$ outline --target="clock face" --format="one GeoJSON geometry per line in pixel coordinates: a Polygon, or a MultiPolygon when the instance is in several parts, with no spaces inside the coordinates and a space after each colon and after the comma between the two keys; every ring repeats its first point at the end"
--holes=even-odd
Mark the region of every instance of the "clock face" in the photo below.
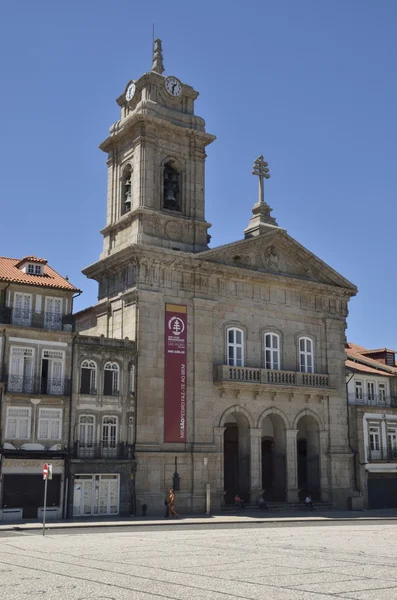
{"type": "Polygon", "coordinates": [[[135,82],[134,84],[133,82],[129,84],[126,91],[125,97],[128,103],[133,97],[135,92],[135,82]]]}
{"type": "Polygon", "coordinates": [[[174,77],[168,77],[165,81],[165,88],[168,93],[172,96],[174,97],[178,97],[182,92],[182,85],[180,81],[176,78],[174,77]]]}

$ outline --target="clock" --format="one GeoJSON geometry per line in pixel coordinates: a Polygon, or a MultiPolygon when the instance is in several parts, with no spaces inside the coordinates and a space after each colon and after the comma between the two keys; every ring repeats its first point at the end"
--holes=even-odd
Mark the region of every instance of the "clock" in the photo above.
{"type": "Polygon", "coordinates": [[[135,93],[135,87],[136,89],[135,83],[131,82],[128,86],[125,95],[125,99],[126,97],[127,102],[131,101],[135,93]]]}
{"type": "Polygon", "coordinates": [[[165,88],[166,90],[171,96],[176,97],[180,96],[182,92],[182,85],[180,81],[176,78],[171,76],[172,77],[167,77],[165,81],[165,88]]]}

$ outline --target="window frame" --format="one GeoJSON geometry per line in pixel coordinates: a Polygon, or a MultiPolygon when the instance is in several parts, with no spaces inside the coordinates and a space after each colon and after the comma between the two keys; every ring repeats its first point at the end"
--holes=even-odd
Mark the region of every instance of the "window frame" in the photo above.
{"type": "Polygon", "coordinates": [[[43,440],[58,441],[62,440],[63,426],[63,408],[45,407],[40,407],[39,410],[37,425],[37,440],[43,440]],[[59,437],[44,437],[40,435],[40,424],[43,420],[48,422],[48,434],[52,433],[51,432],[51,422],[55,421],[59,421],[59,437]],[[57,412],[60,414],[59,418],[47,417],[43,418],[42,415],[43,411],[57,412]]]}
{"type": "Polygon", "coordinates": [[[364,397],[364,389],[363,380],[360,379],[354,380],[355,390],[355,400],[363,401],[364,397]]]}
{"type": "Polygon", "coordinates": [[[79,415],[78,422],[78,440],[80,445],[84,448],[92,448],[95,446],[96,436],[96,419],[95,415],[83,413],[79,415]],[[92,437],[91,446],[87,436],[87,439],[82,440],[81,435],[81,427],[83,426],[86,431],[87,429],[87,425],[90,425],[91,423],[82,423],[81,421],[83,418],[88,419],[86,418],[92,419],[92,437]]]}
{"type": "Polygon", "coordinates": [[[31,438],[32,414],[32,408],[27,406],[8,406],[6,416],[5,439],[16,440],[28,440],[31,438]],[[19,420],[23,418],[28,420],[27,435],[26,437],[20,437],[19,435],[13,436],[9,435],[9,418],[16,419],[16,433],[20,435],[20,427],[19,420]],[[28,412],[28,417],[23,417],[16,416],[14,417],[10,417],[9,414],[13,410],[24,410],[28,412]]]}
{"type": "Polygon", "coordinates": [[[265,331],[263,335],[264,361],[264,368],[271,370],[281,370],[281,336],[277,333],[273,331],[265,331]],[[271,344],[273,344],[273,338],[277,339],[277,346],[275,349],[272,345],[268,347],[266,339],[269,335],[271,339],[271,344]],[[277,366],[275,366],[274,355],[275,351],[277,354],[277,366]],[[267,360],[268,351],[270,354],[270,361],[267,360]],[[270,366],[267,365],[270,364],[270,366]]]}
{"type": "Polygon", "coordinates": [[[228,326],[226,329],[226,365],[233,367],[245,367],[245,331],[241,327],[235,326],[228,326]],[[241,334],[241,344],[236,341],[237,333],[241,334]],[[233,331],[234,341],[230,342],[229,339],[229,334],[233,331]],[[238,350],[242,351],[241,352],[241,359],[236,356],[238,350]],[[233,350],[233,357],[230,356],[230,351],[231,347],[233,350]],[[241,364],[237,364],[240,360],[241,364]]]}
{"type": "Polygon", "coordinates": [[[96,362],[92,359],[84,359],[80,366],[80,380],[79,393],[86,395],[96,395],[98,391],[98,366],[96,362]],[[83,368],[90,371],[89,382],[89,391],[87,392],[82,390],[82,384],[83,380],[82,376],[82,372],[83,368]],[[84,366],[85,363],[88,363],[88,366],[84,366]],[[90,364],[93,365],[95,366],[90,366],[90,364]]]}
{"type": "Polygon", "coordinates": [[[101,439],[100,443],[102,448],[113,449],[117,448],[119,431],[119,420],[118,416],[114,415],[103,415],[101,422],[101,439]],[[108,434],[108,439],[105,446],[104,433],[106,427],[110,433],[113,426],[115,427],[114,441],[112,436],[108,434]],[[106,420],[113,421],[111,424],[110,422],[106,423],[106,420]],[[110,446],[109,443],[109,438],[110,440],[110,446]]]}
{"type": "Polygon", "coordinates": [[[315,361],[314,340],[310,337],[306,335],[302,335],[298,337],[298,349],[299,371],[303,373],[307,373],[311,374],[315,373],[315,361]],[[301,342],[304,342],[305,349],[301,351],[301,342]],[[308,357],[311,357],[311,367],[308,366],[308,357]],[[307,349],[308,341],[311,345],[311,349],[309,352],[307,349]],[[302,365],[302,357],[304,357],[304,361],[302,365]]]}
{"type": "Polygon", "coordinates": [[[103,371],[104,375],[103,378],[103,396],[116,396],[120,395],[120,367],[118,363],[114,361],[108,361],[104,364],[103,371]],[[113,373],[112,380],[112,389],[110,394],[105,392],[105,371],[109,371],[113,373]],[[107,366],[110,365],[110,367],[107,366]]]}

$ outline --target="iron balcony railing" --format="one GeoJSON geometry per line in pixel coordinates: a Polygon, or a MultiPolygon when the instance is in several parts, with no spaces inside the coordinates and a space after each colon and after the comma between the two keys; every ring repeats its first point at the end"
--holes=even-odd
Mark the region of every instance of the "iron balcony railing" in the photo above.
{"type": "Polygon", "coordinates": [[[7,392],[14,393],[48,395],[54,395],[58,396],[63,395],[69,395],[71,387],[71,383],[70,379],[60,378],[29,377],[9,374],[5,377],[6,383],[6,388],[7,392]]]}
{"type": "Polygon", "coordinates": [[[134,446],[123,442],[119,443],[111,441],[98,443],[77,441],[72,452],[74,458],[99,459],[134,459],[134,446]]]}
{"type": "Polygon", "coordinates": [[[75,331],[75,321],[73,315],[67,315],[63,316],[58,313],[52,312],[44,312],[38,313],[34,311],[24,309],[5,307],[0,308],[0,323],[49,330],[54,330],[75,331]]]}
{"type": "Polygon", "coordinates": [[[259,384],[263,384],[275,387],[282,386],[289,386],[294,387],[298,386],[312,388],[330,388],[331,386],[329,374],[309,373],[294,371],[275,370],[259,368],[241,367],[226,365],[214,366],[214,382],[226,382],[259,384]]]}
{"type": "Polygon", "coordinates": [[[368,462],[379,461],[397,461],[397,447],[387,446],[389,447],[380,447],[376,449],[368,447],[367,452],[368,462]]]}
{"type": "Polygon", "coordinates": [[[386,406],[397,407],[397,397],[389,395],[379,394],[361,394],[352,393],[348,394],[348,403],[352,405],[375,406],[386,406]]]}

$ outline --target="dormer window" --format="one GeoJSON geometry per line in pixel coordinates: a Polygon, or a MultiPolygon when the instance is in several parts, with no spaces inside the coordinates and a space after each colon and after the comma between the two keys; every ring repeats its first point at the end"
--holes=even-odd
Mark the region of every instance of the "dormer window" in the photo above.
{"type": "Polygon", "coordinates": [[[42,275],[43,273],[43,266],[39,264],[35,264],[29,263],[27,266],[27,272],[28,274],[37,275],[42,275]]]}

